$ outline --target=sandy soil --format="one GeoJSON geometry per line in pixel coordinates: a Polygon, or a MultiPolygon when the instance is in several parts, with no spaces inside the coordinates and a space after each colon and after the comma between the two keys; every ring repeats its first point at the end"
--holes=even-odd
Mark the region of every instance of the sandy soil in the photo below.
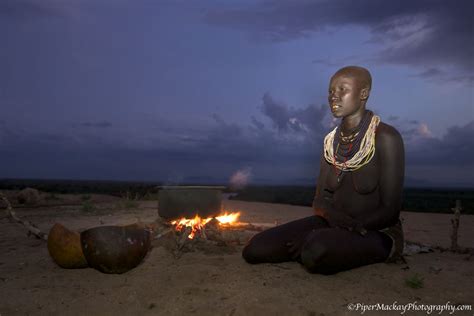
{"type": "MultiPolygon", "coordinates": [[[[240,254],[241,247],[231,254],[194,252],[185,253],[178,259],[163,247],[155,246],[138,267],[122,275],[107,275],[90,268],[73,270],[61,269],[50,259],[45,242],[26,235],[23,227],[3,216],[0,221],[0,315],[215,315],[360,315],[361,311],[348,311],[347,304],[352,303],[375,304],[411,303],[426,304],[469,304],[474,307],[474,256],[438,251],[406,257],[407,264],[376,264],[328,276],[309,274],[297,263],[249,265],[242,260],[240,254]],[[404,281],[417,273],[424,279],[422,288],[414,289],[407,286],[404,281]]],[[[141,201],[136,209],[122,209],[118,199],[92,195],[97,210],[87,213],[78,205],[68,205],[17,209],[17,215],[34,223],[46,233],[56,221],[71,229],[80,230],[102,225],[135,223],[138,219],[145,222],[156,220],[158,203],[151,201],[141,201]]],[[[450,215],[412,213],[404,212],[402,216],[407,240],[449,247],[450,215]]],[[[304,207],[226,200],[223,205],[226,210],[242,212],[241,221],[279,223],[311,215],[311,208],[304,207]]],[[[474,216],[463,215],[461,219],[459,244],[466,247],[474,247],[474,216]]],[[[400,311],[368,311],[363,315],[401,315],[400,311]]],[[[424,311],[408,311],[404,315],[427,315],[424,311]]],[[[454,315],[474,315],[474,311],[456,311],[454,315]]]]}

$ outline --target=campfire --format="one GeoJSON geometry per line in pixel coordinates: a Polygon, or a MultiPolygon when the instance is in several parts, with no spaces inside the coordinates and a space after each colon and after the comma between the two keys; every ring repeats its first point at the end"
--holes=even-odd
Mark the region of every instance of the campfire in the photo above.
{"type": "Polygon", "coordinates": [[[222,186],[160,186],[158,200],[158,217],[151,229],[154,236],[154,245],[164,246],[178,257],[184,252],[197,250],[212,253],[236,251],[237,246],[245,244],[256,232],[276,225],[265,223],[246,223],[240,221],[241,212],[234,210],[224,210],[222,206],[222,191],[226,188],[222,186]]]}
{"type": "Polygon", "coordinates": [[[218,225],[224,227],[237,226],[242,224],[237,221],[240,216],[240,212],[230,213],[225,212],[223,215],[215,217],[205,218],[204,219],[197,215],[192,219],[182,218],[178,220],[170,221],[177,231],[181,232],[187,228],[190,228],[190,232],[187,236],[187,238],[192,239],[198,234],[205,235],[205,225],[216,219],[218,225]]]}
{"type": "Polygon", "coordinates": [[[227,253],[236,251],[236,247],[245,244],[256,231],[261,231],[275,225],[268,223],[249,223],[238,221],[242,212],[224,212],[220,215],[213,217],[203,217],[196,215],[190,218],[183,217],[175,220],[169,220],[159,217],[155,222],[152,229],[156,246],[162,246],[172,252],[176,257],[180,257],[184,252],[196,251],[202,251],[213,254],[222,252],[227,253]]]}

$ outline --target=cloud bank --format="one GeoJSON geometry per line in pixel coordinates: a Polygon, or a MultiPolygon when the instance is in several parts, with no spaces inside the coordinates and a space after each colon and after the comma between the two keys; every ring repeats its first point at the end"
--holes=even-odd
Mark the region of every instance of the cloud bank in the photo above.
{"type": "MultiPolygon", "coordinates": [[[[211,116],[214,122],[207,128],[197,129],[191,126],[168,128],[173,124],[158,124],[150,129],[155,132],[140,136],[129,135],[126,142],[120,137],[102,133],[111,126],[118,129],[118,125],[104,120],[77,126],[68,133],[36,133],[32,131],[15,129],[6,122],[0,123],[0,165],[2,169],[2,177],[20,177],[141,180],[190,182],[214,182],[227,183],[228,179],[234,179],[236,183],[250,182],[261,183],[314,184],[318,170],[323,138],[330,130],[332,121],[325,106],[308,105],[301,107],[291,107],[267,93],[263,95],[260,107],[261,116],[252,118],[251,124],[236,123],[216,115],[211,116]],[[243,165],[248,167],[237,172],[243,165]]],[[[474,134],[474,121],[462,126],[452,126],[442,138],[433,137],[427,125],[423,122],[391,116],[384,121],[396,127],[402,135],[405,143],[407,174],[408,181],[436,185],[453,185],[474,186],[474,182],[469,175],[474,169],[474,144],[472,138],[474,134]],[[463,170],[464,177],[445,183],[444,179],[458,170],[463,170]],[[410,170],[424,169],[423,173],[414,177],[410,170]]]]}
{"type": "MultiPolygon", "coordinates": [[[[206,20],[209,24],[245,30],[260,40],[280,42],[309,37],[316,32],[323,32],[344,27],[349,33],[354,26],[366,29],[369,34],[367,44],[377,45],[379,51],[372,57],[372,61],[390,64],[405,65],[419,69],[418,75],[424,78],[463,81],[472,83],[474,66],[474,41],[472,41],[474,25],[472,14],[474,10],[474,2],[466,0],[452,2],[440,0],[390,1],[364,0],[359,1],[341,0],[323,0],[319,1],[299,0],[269,0],[250,6],[234,9],[211,10],[206,16],[206,20]]],[[[314,62],[331,65],[331,62],[319,59],[314,62]]]]}

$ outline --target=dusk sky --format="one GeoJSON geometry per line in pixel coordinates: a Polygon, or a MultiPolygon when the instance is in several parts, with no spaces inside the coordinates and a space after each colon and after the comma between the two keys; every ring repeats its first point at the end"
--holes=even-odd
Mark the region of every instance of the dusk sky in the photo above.
{"type": "Polygon", "coordinates": [[[313,184],[317,178],[323,138],[335,124],[327,104],[328,80],[336,70],[347,65],[359,65],[370,69],[373,79],[372,93],[366,106],[402,133],[406,154],[405,186],[451,186],[474,187],[474,1],[416,1],[342,0],[320,1],[271,0],[267,1],[51,0],[0,0],[0,178],[32,178],[160,181],[168,183],[226,183],[236,173],[247,176],[250,184],[313,184]]]}

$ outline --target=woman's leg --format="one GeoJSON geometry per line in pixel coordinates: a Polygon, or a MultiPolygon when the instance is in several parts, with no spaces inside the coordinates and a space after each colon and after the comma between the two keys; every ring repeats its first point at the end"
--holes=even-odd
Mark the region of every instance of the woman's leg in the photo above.
{"type": "Polygon", "coordinates": [[[309,233],[313,230],[328,227],[326,220],[316,215],[293,221],[273,228],[266,230],[255,235],[244,248],[242,254],[243,258],[249,263],[278,262],[293,261],[299,253],[298,244],[303,245],[309,233]]]}
{"type": "Polygon", "coordinates": [[[309,233],[301,251],[301,261],[307,270],[314,273],[331,274],[361,266],[384,261],[389,255],[393,241],[389,237],[382,233],[377,231],[370,231],[364,236],[344,229],[334,228],[323,228],[309,233]]]}

